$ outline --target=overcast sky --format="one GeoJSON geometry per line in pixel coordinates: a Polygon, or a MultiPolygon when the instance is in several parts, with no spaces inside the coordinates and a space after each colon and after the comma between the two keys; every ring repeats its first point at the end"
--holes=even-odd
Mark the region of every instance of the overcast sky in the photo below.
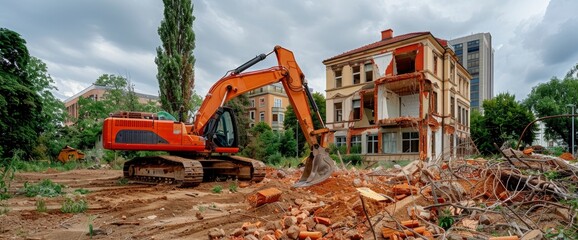
{"type": "MultiPolygon", "coordinates": [[[[196,35],[195,64],[196,91],[204,96],[211,85],[230,70],[259,54],[271,51],[275,45],[281,45],[293,51],[297,60],[314,90],[323,93],[325,89],[325,69],[323,60],[341,53],[380,40],[380,31],[390,28],[398,35],[412,32],[429,31],[436,37],[449,40],[479,32],[491,32],[495,56],[495,84],[494,95],[503,92],[514,93],[518,99],[524,99],[535,84],[548,81],[552,76],[563,77],[568,70],[578,62],[578,0],[523,0],[511,1],[495,0],[475,1],[441,0],[433,1],[322,0],[300,1],[266,0],[193,0],[195,20],[193,28],[196,35]]],[[[0,0],[0,26],[20,33],[26,41],[31,55],[44,61],[59,90],[57,96],[63,100],[89,86],[102,74],[115,74],[129,77],[138,92],[158,95],[157,70],[154,60],[160,41],[157,32],[163,13],[163,5],[161,0],[54,0],[50,1],[30,0],[0,0]]],[[[267,68],[277,63],[271,58],[253,68],[267,68]]]]}

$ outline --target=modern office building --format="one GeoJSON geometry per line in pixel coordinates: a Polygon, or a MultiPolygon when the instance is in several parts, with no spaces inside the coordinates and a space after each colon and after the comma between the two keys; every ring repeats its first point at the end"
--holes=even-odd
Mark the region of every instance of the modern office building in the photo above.
{"type": "Polygon", "coordinates": [[[494,82],[494,52],[492,46],[491,33],[478,33],[475,34],[451,40],[448,42],[452,46],[459,61],[469,72],[472,75],[470,95],[471,109],[475,110],[483,111],[482,104],[484,100],[493,98],[494,82]]]}
{"type": "Polygon", "coordinates": [[[249,115],[250,123],[249,127],[253,127],[257,122],[266,122],[271,127],[273,131],[278,131],[283,130],[284,114],[286,109],[289,104],[289,100],[281,83],[276,83],[261,88],[250,91],[247,94],[249,99],[250,105],[247,111],[249,115]]]}
{"type": "Polygon", "coordinates": [[[435,37],[429,32],[416,32],[394,36],[392,29],[381,31],[381,38],[376,42],[370,43],[322,61],[326,67],[326,123],[333,135],[330,139],[338,147],[344,146],[348,153],[361,153],[366,161],[379,160],[411,160],[458,156],[467,154],[458,148],[469,140],[470,82],[471,76],[462,65],[458,63],[454,51],[449,48],[447,41],[435,37]]]}

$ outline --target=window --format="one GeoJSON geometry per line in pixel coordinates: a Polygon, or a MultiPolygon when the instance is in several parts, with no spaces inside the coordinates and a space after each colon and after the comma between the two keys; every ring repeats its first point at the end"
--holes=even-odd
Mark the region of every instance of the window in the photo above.
{"type": "Polygon", "coordinates": [[[279,116],[279,122],[282,123],[284,122],[284,114],[278,114],[279,116]]]}
{"type": "Polygon", "coordinates": [[[365,75],[366,82],[374,81],[373,80],[373,65],[372,63],[368,63],[364,65],[365,75]]]}
{"type": "Polygon", "coordinates": [[[436,133],[432,132],[431,139],[431,153],[432,159],[436,159],[436,147],[435,134],[436,133]]]}
{"type": "Polygon", "coordinates": [[[272,115],[272,122],[278,122],[278,113],[277,115],[276,113],[272,115]]]}
{"type": "Polygon", "coordinates": [[[346,136],[336,136],[335,139],[335,145],[338,147],[345,146],[346,144],[346,136]]]}
{"type": "Polygon", "coordinates": [[[265,112],[263,111],[261,112],[260,113],[260,122],[264,122],[265,120],[265,112]]]}
{"type": "Polygon", "coordinates": [[[263,98],[259,98],[259,105],[260,107],[264,107],[265,105],[265,99],[263,98]]]}
{"type": "Polygon", "coordinates": [[[255,100],[254,99],[250,99],[250,107],[254,108],[255,106],[255,100]]]}
{"type": "Polygon", "coordinates": [[[343,121],[342,114],[342,104],[341,102],[339,103],[334,103],[335,114],[335,118],[334,122],[339,122],[343,121]]]}
{"type": "Polygon", "coordinates": [[[342,71],[340,70],[336,70],[334,71],[335,75],[335,88],[343,87],[342,86],[342,71]]]}
{"type": "Polygon", "coordinates": [[[437,75],[438,69],[438,57],[435,53],[434,55],[433,60],[433,71],[435,75],[437,75]]]}
{"type": "Polygon", "coordinates": [[[361,118],[361,110],[360,103],[361,103],[359,99],[352,101],[353,111],[353,119],[356,120],[360,120],[361,118]]]}
{"type": "Polygon", "coordinates": [[[431,102],[431,112],[436,113],[438,113],[438,106],[437,102],[438,100],[438,96],[437,92],[434,91],[432,95],[431,102]]]}
{"type": "Polygon", "coordinates": [[[455,99],[456,98],[452,97],[450,99],[450,105],[451,117],[454,118],[455,118],[455,99]]]}
{"type": "Polygon", "coordinates": [[[455,64],[452,62],[450,66],[450,80],[453,84],[455,81],[455,64]]]}
{"type": "Polygon", "coordinates": [[[402,151],[404,152],[417,153],[419,150],[419,136],[418,132],[406,132],[402,133],[402,151]]]}
{"type": "Polygon", "coordinates": [[[468,126],[469,124],[469,110],[465,110],[465,121],[464,125],[468,126]]]}
{"type": "Polygon", "coordinates": [[[367,153],[378,153],[378,136],[376,135],[367,135],[367,153]]]}
{"type": "Polygon", "coordinates": [[[251,111],[249,112],[250,114],[250,118],[251,120],[255,120],[255,111],[251,111]]]}
{"type": "Polygon", "coordinates": [[[467,44],[468,52],[472,52],[479,51],[479,42],[480,44],[479,40],[475,40],[473,41],[469,41],[467,44]]]}
{"type": "Polygon", "coordinates": [[[458,123],[461,123],[462,121],[462,110],[461,106],[458,106],[458,113],[457,111],[458,115],[458,123]]]}
{"type": "Polygon", "coordinates": [[[353,66],[353,83],[355,84],[359,84],[361,79],[360,76],[360,67],[358,64],[357,66],[353,66]]]}
{"type": "Polygon", "coordinates": [[[454,46],[454,50],[456,55],[462,55],[463,53],[463,44],[459,43],[461,44],[452,45],[454,46]]]}
{"type": "Polygon", "coordinates": [[[396,133],[392,133],[383,133],[382,135],[382,139],[383,143],[382,145],[383,149],[383,153],[396,153],[397,151],[396,133]]]}
{"type": "Polygon", "coordinates": [[[281,108],[282,106],[282,99],[276,98],[274,100],[274,107],[281,108]]]}
{"type": "Polygon", "coordinates": [[[352,137],[351,135],[350,148],[350,153],[361,153],[361,135],[353,135],[352,137]]]}

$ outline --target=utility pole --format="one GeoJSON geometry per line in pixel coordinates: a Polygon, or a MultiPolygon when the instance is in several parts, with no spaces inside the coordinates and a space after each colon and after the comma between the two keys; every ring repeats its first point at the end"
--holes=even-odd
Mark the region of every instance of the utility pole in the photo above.
{"type": "Polygon", "coordinates": [[[574,147],[575,132],[574,127],[574,118],[575,108],[575,104],[568,104],[565,106],[570,107],[571,107],[572,111],[571,109],[572,118],[571,118],[572,123],[571,134],[570,133],[571,139],[571,152],[573,157],[575,156],[574,147]]]}

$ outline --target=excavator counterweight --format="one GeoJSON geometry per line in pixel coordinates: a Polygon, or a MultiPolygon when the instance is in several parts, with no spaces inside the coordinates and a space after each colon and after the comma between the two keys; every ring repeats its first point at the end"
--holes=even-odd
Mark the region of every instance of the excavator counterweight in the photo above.
{"type": "Polygon", "coordinates": [[[261,54],[228,73],[213,85],[198,110],[192,125],[181,122],[163,112],[158,114],[148,113],[131,113],[113,114],[103,122],[103,144],[106,149],[117,150],[152,150],[169,152],[170,155],[136,158],[126,162],[123,169],[124,176],[135,181],[178,183],[182,186],[195,186],[204,181],[227,178],[232,178],[259,182],[265,178],[265,165],[260,161],[234,155],[239,152],[237,124],[233,110],[225,107],[224,103],[246,92],[278,82],[282,84],[312,151],[306,162],[304,173],[294,187],[307,187],[321,182],[330,177],[335,165],[326,150],[328,128],[314,129],[312,117],[314,114],[321,120],[319,113],[310,93],[304,75],[296,62],[292,52],[277,45],[272,52],[276,54],[278,65],[267,69],[245,72],[248,68],[265,59],[270,54],[261,54]],[[310,111],[310,103],[315,113],[310,111]]]}

